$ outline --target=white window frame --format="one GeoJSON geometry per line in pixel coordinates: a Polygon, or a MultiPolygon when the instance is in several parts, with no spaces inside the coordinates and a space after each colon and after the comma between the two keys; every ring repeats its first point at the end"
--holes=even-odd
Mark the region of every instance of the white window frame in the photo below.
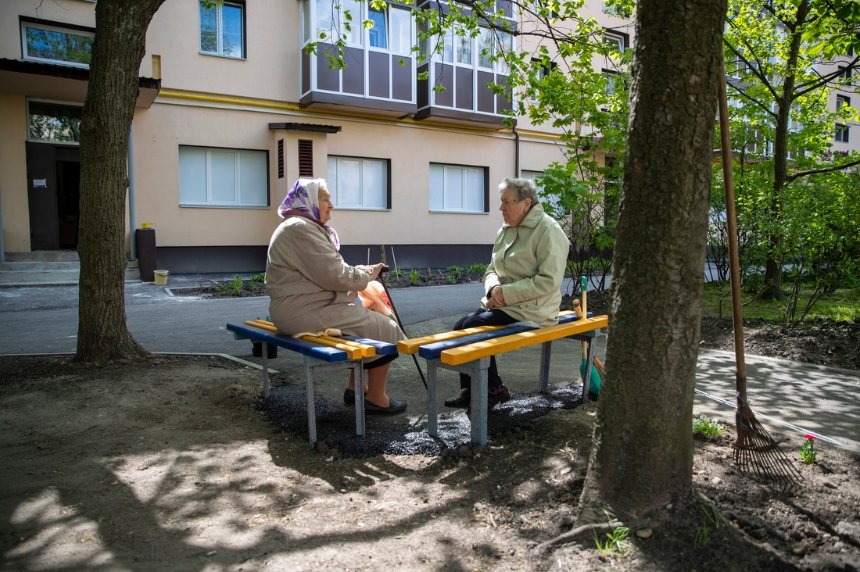
{"type": "Polygon", "coordinates": [[[180,145],[178,153],[179,177],[179,205],[183,207],[247,208],[267,208],[269,204],[269,159],[267,151],[250,149],[238,149],[180,145]],[[233,199],[216,198],[216,194],[225,190],[228,183],[232,189],[233,199]],[[225,165],[232,169],[232,180],[218,175],[225,165]],[[231,156],[232,165],[220,162],[220,160],[231,156]],[[242,187],[249,186],[256,184],[260,186],[256,189],[242,187]],[[198,162],[203,159],[202,173],[198,162]]]}
{"type": "Polygon", "coordinates": [[[58,25],[21,20],[20,25],[22,57],[25,60],[59,64],[86,69],[89,69],[89,62],[78,62],[61,59],[40,57],[30,53],[29,45],[27,35],[27,30],[30,29],[62,33],[62,34],[78,36],[94,40],[95,36],[95,32],[82,29],[65,27],[58,25]]]}
{"type": "Polygon", "coordinates": [[[486,198],[487,173],[485,168],[473,166],[438,163],[431,163],[429,171],[429,191],[428,196],[430,212],[443,213],[472,214],[487,214],[486,198]],[[448,205],[448,199],[451,193],[445,186],[450,176],[459,175],[461,179],[459,207],[448,205]],[[480,183],[473,188],[469,188],[469,177],[480,175],[480,183]],[[469,208],[470,203],[476,206],[469,208]]]}
{"type": "Polygon", "coordinates": [[[623,53],[627,48],[627,38],[624,34],[608,29],[604,30],[603,40],[605,44],[617,46],[616,47],[619,53],[623,53]]]}
{"type": "Polygon", "coordinates": [[[199,1],[199,23],[200,27],[199,36],[199,49],[201,54],[236,59],[246,59],[246,4],[243,2],[236,2],[224,1],[223,4],[216,4],[210,8],[206,8],[202,0],[199,1]],[[241,36],[239,42],[239,55],[225,52],[224,39],[224,22],[223,11],[224,7],[237,8],[241,10],[241,23],[240,30],[241,36]],[[214,10],[216,23],[215,33],[216,37],[216,47],[214,51],[205,49],[203,45],[203,14],[204,10],[214,10]]]}
{"type": "Polygon", "coordinates": [[[327,179],[328,187],[332,201],[336,208],[355,210],[390,210],[390,175],[389,160],[385,159],[328,155],[327,179]],[[347,203],[344,196],[345,192],[338,188],[342,183],[344,176],[350,184],[359,186],[356,193],[360,199],[356,202],[347,203]],[[356,163],[359,172],[357,176],[347,173],[341,176],[340,172],[346,170],[347,163],[356,163]],[[371,189],[369,184],[373,178],[374,170],[381,180],[379,183],[381,188],[371,189]]]}
{"type": "Polygon", "coordinates": [[[837,123],[835,128],[834,139],[836,142],[845,143],[849,143],[849,125],[841,123],[837,123]]]}

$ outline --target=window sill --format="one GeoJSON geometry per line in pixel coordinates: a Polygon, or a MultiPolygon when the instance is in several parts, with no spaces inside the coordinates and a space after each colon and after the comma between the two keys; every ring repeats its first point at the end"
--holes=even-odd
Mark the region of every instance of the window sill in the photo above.
{"type": "Polygon", "coordinates": [[[198,55],[224,59],[238,61],[245,61],[248,59],[244,56],[231,56],[215,53],[198,51],[198,55]]]}

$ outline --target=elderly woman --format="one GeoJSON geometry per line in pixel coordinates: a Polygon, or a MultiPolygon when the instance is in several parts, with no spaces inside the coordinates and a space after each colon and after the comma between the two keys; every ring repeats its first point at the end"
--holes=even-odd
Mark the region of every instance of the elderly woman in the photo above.
{"type": "MultiPolygon", "coordinates": [[[[293,335],[302,332],[336,328],[347,334],[394,343],[405,337],[396,323],[389,318],[355,303],[357,294],[379,275],[383,265],[363,266],[349,266],[340,255],[337,232],[328,225],[333,207],[324,179],[299,179],[293,185],[277,211],[284,220],[275,231],[269,245],[266,272],[266,285],[271,299],[269,309],[272,320],[282,333],[293,335]]],[[[389,365],[396,355],[382,357],[366,364],[369,379],[366,391],[366,411],[370,414],[395,414],[406,410],[406,402],[388,397],[385,387],[389,365]]],[[[354,403],[355,380],[352,374],[343,397],[346,404],[354,403]]]]}
{"type": "MultiPolygon", "coordinates": [[[[459,320],[454,328],[459,329],[489,325],[506,325],[520,321],[531,321],[542,327],[556,324],[561,300],[561,289],[570,243],[558,222],[545,213],[538,201],[536,189],[532,181],[518,178],[506,178],[499,186],[503,224],[496,236],[491,261],[483,277],[485,295],[480,309],[459,320]]],[[[503,384],[497,370],[495,359],[491,358],[488,373],[488,409],[511,398],[510,392],[503,384]]],[[[470,406],[470,379],[468,375],[460,374],[461,390],[459,396],[445,401],[445,406],[466,408],[470,406]]]]}

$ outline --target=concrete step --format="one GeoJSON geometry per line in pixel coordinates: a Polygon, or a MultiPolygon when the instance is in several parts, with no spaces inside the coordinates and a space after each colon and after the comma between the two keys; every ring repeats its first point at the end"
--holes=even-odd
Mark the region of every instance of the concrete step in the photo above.
{"type": "MultiPolygon", "coordinates": [[[[6,261],[0,263],[0,287],[59,285],[75,285],[79,283],[80,273],[80,264],[77,257],[77,253],[73,251],[39,251],[32,253],[16,253],[5,256],[6,261]]],[[[140,274],[137,260],[128,261],[125,273],[125,282],[140,282],[140,274]]]]}

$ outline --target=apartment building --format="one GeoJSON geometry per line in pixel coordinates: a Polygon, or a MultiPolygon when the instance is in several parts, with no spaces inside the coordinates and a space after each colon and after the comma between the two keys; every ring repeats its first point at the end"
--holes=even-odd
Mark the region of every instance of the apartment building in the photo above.
{"type": "MultiPolygon", "coordinates": [[[[401,268],[427,268],[487,261],[495,233],[502,221],[497,205],[496,185],[506,176],[534,176],[562,156],[557,131],[532,125],[522,117],[512,127],[503,120],[509,102],[486,87],[491,82],[505,85],[505,65],[482,56],[482,47],[514,40],[483,33],[477,38],[443,38],[444,50],[427,63],[411,51],[418,35],[409,8],[392,3],[381,13],[362,3],[343,0],[358,20],[373,19],[375,27],[345,29],[332,10],[332,0],[228,0],[210,9],[195,0],[167,0],[152,20],[147,36],[147,52],[140,67],[140,90],[129,144],[128,258],[135,259],[135,228],[155,228],[158,265],[173,272],[252,272],[264,269],[266,246],[279,220],[275,210],[297,177],[327,177],[336,206],[332,224],[340,234],[344,256],[353,263],[379,260],[382,255],[401,268]],[[342,35],[346,44],[343,70],[330,66],[330,47],[322,42],[314,53],[306,49],[323,29],[331,39],[342,35]]],[[[77,132],[88,79],[88,51],[95,33],[95,2],[84,0],[5,0],[0,7],[0,214],[4,253],[74,249],[77,243],[79,154],[77,132]]],[[[507,0],[497,4],[513,22],[514,15],[507,0]]]]}

